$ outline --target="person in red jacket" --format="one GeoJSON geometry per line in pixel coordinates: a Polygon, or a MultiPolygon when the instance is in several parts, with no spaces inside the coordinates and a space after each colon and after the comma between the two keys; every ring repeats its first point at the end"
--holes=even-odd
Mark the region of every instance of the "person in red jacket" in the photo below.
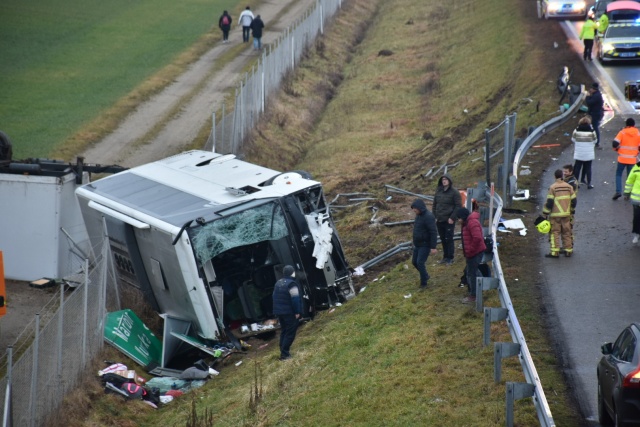
{"type": "Polygon", "coordinates": [[[480,216],[479,212],[475,212],[470,213],[468,209],[464,208],[459,208],[457,215],[458,219],[462,222],[462,237],[463,253],[466,259],[466,272],[469,291],[469,295],[461,300],[466,304],[474,303],[476,300],[476,279],[479,273],[478,268],[482,260],[483,254],[486,248],[482,226],[480,222],[480,216]]]}

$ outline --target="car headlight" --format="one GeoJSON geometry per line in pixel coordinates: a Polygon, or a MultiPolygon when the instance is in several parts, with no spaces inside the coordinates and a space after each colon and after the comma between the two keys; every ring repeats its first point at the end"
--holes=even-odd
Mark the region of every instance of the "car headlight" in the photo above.
{"type": "Polygon", "coordinates": [[[614,45],[610,43],[604,43],[603,42],[602,47],[603,52],[607,52],[613,50],[614,50],[614,45]]]}
{"type": "Polygon", "coordinates": [[[560,7],[560,3],[556,2],[550,2],[549,1],[548,6],[549,11],[554,11],[554,12],[558,10],[561,6],[560,7]]]}

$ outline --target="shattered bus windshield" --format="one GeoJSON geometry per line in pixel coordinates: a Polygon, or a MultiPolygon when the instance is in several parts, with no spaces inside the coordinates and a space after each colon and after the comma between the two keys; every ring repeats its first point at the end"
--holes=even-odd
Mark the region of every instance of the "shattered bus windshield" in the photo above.
{"type": "Polygon", "coordinates": [[[224,252],[234,248],[271,240],[278,240],[289,235],[282,209],[279,203],[272,202],[254,208],[248,209],[236,214],[210,222],[201,227],[195,227],[189,230],[189,234],[193,243],[194,251],[200,263],[204,264],[211,259],[224,252]]]}

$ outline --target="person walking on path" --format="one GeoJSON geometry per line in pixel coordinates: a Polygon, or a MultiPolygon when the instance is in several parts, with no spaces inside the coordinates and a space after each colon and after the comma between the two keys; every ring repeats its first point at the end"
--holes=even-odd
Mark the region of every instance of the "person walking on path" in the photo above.
{"type": "Polygon", "coordinates": [[[597,140],[595,146],[596,149],[602,149],[600,145],[600,129],[599,131],[600,124],[604,116],[604,102],[603,97],[597,82],[594,82],[589,90],[589,95],[586,96],[585,103],[588,109],[588,113],[591,118],[591,123],[596,133],[597,140]]]}
{"type": "Polygon", "coordinates": [[[616,200],[622,196],[621,192],[622,188],[622,173],[626,169],[628,177],[632,168],[635,164],[639,152],[640,140],[640,133],[635,126],[635,120],[632,118],[628,118],[625,123],[625,128],[618,132],[612,144],[613,148],[618,154],[616,173],[616,192],[611,199],[616,200]]]}
{"type": "Polygon", "coordinates": [[[223,34],[223,43],[228,43],[228,39],[229,33],[231,27],[232,19],[231,17],[225,9],[219,19],[219,27],[221,30],[223,34]]]}
{"type": "Polygon", "coordinates": [[[588,17],[587,21],[584,23],[581,31],[579,37],[580,40],[583,40],[584,45],[583,58],[586,61],[592,61],[592,50],[595,36],[597,28],[597,24],[594,22],[593,17],[588,17]]]}
{"type": "Polygon", "coordinates": [[[632,243],[637,244],[640,238],[640,159],[633,167],[627,178],[624,193],[624,200],[630,200],[633,207],[633,213],[632,230],[633,238],[632,243]]]}
{"type": "Polygon", "coordinates": [[[428,286],[429,275],[426,269],[426,263],[429,255],[433,255],[437,253],[437,230],[434,216],[426,207],[424,200],[417,199],[411,204],[411,208],[416,215],[413,230],[413,246],[412,265],[418,270],[420,277],[420,289],[424,289],[428,286]]]}
{"type": "Polygon", "coordinates": [[[291,358],[290,348],[294,341],[302,312],[300,292],[299,286],[295,279],[295,270],[291,265],[286,265],[283,269],[283,277],[276,282],[273,291],[273,314],[277,316],[281,327],[280,340],[280,356],[279,360],[285,360],[291,358]]]}
{"type": "Polygon", "coordinates": [[[592,163],[595,158],[595,145],[597,141],[597,136],[591,124],[590,118],[586,116],[580,119],[578,125],[572,135],[572,141],[574,144],[574,162],[573,171],[576,178],[580,178],[580,182],[586,184],[588,189],[593,189],[592,180],[592,163]]]}
{"type": "Polygon", "coordinates": [[[464,208],[460,208],[457,213],[457,217],[462,223],[461,233],[462,237],[463,254],[466,260],[466,273],[469,295],[461,300],[467,304],[476,302],[476,279],[479,274],[479,267],[486,249],[482,226],[480,222],[480,213],[475,211],[470,213],[468,209],[464,208]]]}
{"type": "Polygon", "coordinates": [[[258,15],[252,20],[251,27],[253,39],[253,44],[254,50],[260,50],[262,46],[261,41],[264,25],[260,15],[258,15]]]}
{"type": "Polygon", "coordinates": [[[458,209],[461,208],[461,196],[459,191],[453,187],[453,182],[450,176],[446,174],[439,179],[437,188],[432,205],[438,232],[442,244],[443,252],[443,258],[439,263],[449,265],[453,263],[454,253],[454,242],[453,238],[458,209]]]}
{"type": "Polygon", "coordinates": [[[564,247],[566,257],[570,257],[573,252],[573,244],[571,224],[571,216],[575,213],[576,197],[571,185],[563,181],[563,171],[559,169],[554,172],[555,181],[549,188],[546,201],[542,212],[544,217],[548,218],[551,224],[550,241],[550,253],[545,255],[545,257],[554,258],[559,258],[560,247],[564,247]]]}
{"type": "Polygon", "coordinates": [[[239,15],[238,24],[240,26],[242,26],[243,34],[243,42],[245,43],[249,41],[251,26],[252,21],[254,20],[254,16],[252,11],[250,10],[250,6],[247,6],[245,10],[239,15]]]}

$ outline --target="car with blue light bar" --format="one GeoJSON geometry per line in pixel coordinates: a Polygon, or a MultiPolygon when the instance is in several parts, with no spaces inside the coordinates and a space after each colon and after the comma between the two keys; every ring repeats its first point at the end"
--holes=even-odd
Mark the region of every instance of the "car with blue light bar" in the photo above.
{"type": "Polygon", "coordinates": [[[627,61],[640,60],[640,22],[629,22],[621,23],[611,23],[603,36],[596,39],[596,46],[595,48],[598,59],[603,63],[607,63],[627,61]]]}
{"type": "Polygon", "coordinates": [[[606,343],[600,347],[603,355],[597,367],[598,395],[598,414],[600,424],[604,426],[610,425],[621,426],[635,426],[640,425],[640,324],[632,323],[623,330],[614,343],[606,343]]]}
{"type": "Polygon", "coordinates": [[[556,18],[585,18],[589,9],[586,2],[583,0],[540,0],[538,3],[538,13],[540,18],[544,17],[545,19],[556,18]]]}

